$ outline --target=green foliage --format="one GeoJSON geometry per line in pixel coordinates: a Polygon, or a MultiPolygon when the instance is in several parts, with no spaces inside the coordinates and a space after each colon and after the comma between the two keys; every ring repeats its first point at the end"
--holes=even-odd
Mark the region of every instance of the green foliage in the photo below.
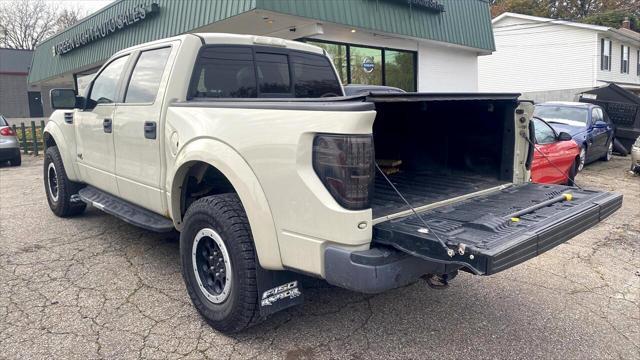
{"type": "Polygon", "coordinates": [[[625,17],[629,17],[631,21],[631,27],[637,31],[640,29],[640,0],[490,0],[492,16],[497,16],[504,12],[512,12],[535,16],[545,17],[575,21],[618,28],[622,26],[622,22],[625,17]]]}
{"type": "Polygon", "coordinates": [[[630,21],[632,30],[639,31],[640,29],[640,23],[639,18],[632,13],[628,11],[609,11],[602,13],[598,14],[594,14],[581,19],[581,22],[591,24],[604,26],[616,28],[620,27],[624,19],[628,17],[630,21]]]}

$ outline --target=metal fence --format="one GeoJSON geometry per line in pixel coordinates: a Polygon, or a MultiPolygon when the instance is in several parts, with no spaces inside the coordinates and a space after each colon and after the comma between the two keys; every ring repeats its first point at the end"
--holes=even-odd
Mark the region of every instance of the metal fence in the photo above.
{"type": "Polygon", "coordinates": [[[24,154],[32,154],[36,156],[40,153],[39,152],[44,150],[44,144],[43,137],[45,125],[45,121],[41,119],[39,126],[37,126],[35,121],[31,121],[27,126],[24,122],[20,122],[20,126],[12,125],[13,130],[15,131],[20,142],[20,146],[24,154]]]}

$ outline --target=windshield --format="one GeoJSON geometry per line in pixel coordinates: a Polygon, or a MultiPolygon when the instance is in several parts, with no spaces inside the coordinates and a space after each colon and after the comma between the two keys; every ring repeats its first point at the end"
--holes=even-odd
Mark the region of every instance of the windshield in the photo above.
{"type": "Polygon", "coordinates": [[[539,117],[548,122],[566,122],[564,121],[579,123],[578,125],[586,125],[588,118],[588,110],[584,108],[580,108],[567,106],[559,106],[545,105],[535,107],[534,115],[539,117]]]}

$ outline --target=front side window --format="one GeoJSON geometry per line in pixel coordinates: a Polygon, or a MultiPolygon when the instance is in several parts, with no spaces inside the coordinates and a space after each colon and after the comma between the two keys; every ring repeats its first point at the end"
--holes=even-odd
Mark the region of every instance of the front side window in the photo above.
{"type": "Polygon", "coordinates": [[[157,95],[160,83],[171,49],[169,46],[165,48],[150,50],[141,52],[135,66],[129,82],[125,97],[125,103],[153,103],[157,95]]]}
{"type": "Polygon", "coordinates": [[[537,144],[547,144],[552,143],[556,141],[556,136],[554,131],[549,125],[537,118],[533,118],[534,127],[535,131],[535,140],[537,144]]]}
{"type": "Polygon", "coordinates": [[[341,96],[342,90],[334,72],[328,59],[325,57],[312,54],[297,53],[291,56],[291,60],[293,67],[295,81],[294,85],[295,97],[307,98],[311,98],[331,96],[341,96]]]}
{"type": "Polygon", "coordinates": [[[601,41],[601,70],[611,70],[611,53],[612,51],[611,40],[602,38],[601,41]]]}
{"type": "Polygon", "coordinates": [[[291,81],[289,71],[289,64],[287,55],[270,53],[257,53],[255,56],[255,61],[257,70],[259,93],[261,94],[282,94],[285,96],[290,95],[291,91],[291,81]]]}
{"type": "Polygon", "coordinates": [[[621,73],[629,73],[629,47],[627,46],[621,45],[621,73]]]}
{"type": "Polygon", "coordinates": [[[604,117],[602,109],[598,108],[594,108],[592,111],[592,120],[593,124],[594,124],[600,121],[604,121],[604,117]]]}
{"type": "Polygon", "coordinates": [[[191,85],[190,93],[190,97],[219,98],[253,98],[257,97],[257,91],[252,49],[248,47],[221,47],[212,47],[203,49],[199,55],[191,85]]]}
{"type": "Polygon", "coordinates": [[[116,102],[119,80],[122,75],[129,56],[128,54],[111,62],[94,80],[89,99],[96,104],[107,104],[116,102]]]}

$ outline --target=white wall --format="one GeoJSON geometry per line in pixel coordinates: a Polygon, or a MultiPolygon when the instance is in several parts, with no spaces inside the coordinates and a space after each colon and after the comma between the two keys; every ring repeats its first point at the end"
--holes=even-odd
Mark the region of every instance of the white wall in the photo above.
{"type": "Polygon", "coordinates": [[[621,57],[621,46],[623,42],[617,39],[612,39],[604,34],[600,34],[598,38],[597,75],[597,80],[603,82],[609,82],[613,81],[628,84],[635,84],[640,85],[640,77],[637,73],[637,67],[638,61],[637,52],[639,47],[629,42],[624,42],[625,46],[629,46],[630,52],[629,60],[630,66],[628,74],[620,72],[622,58],[621,57]],[[601,70],[600,47],[600,39],[603,37],[612,40],[612,58],[610,71],[605,71],[601,70]]]}
{"type": "Polygon", "coordinates": [[[418,90],[421,92],[474,92],[478,91],[478,54],[472,51],[443,46],[436,44],[423,42],[419,42],[418,47],[418,90]]]}
{"type": "Polygon", "coordinates": [[[570,26],[536,22],[505,17],[502,21],[494,22],[494,32],[496,43],[496,52],[489,56],[484,56],[479,59],[479,90],[495,92],[529,92],[564,89],[584,88],[593,86],[597,62],[597,34],[594,30],[576,28],[570,26]]]}

